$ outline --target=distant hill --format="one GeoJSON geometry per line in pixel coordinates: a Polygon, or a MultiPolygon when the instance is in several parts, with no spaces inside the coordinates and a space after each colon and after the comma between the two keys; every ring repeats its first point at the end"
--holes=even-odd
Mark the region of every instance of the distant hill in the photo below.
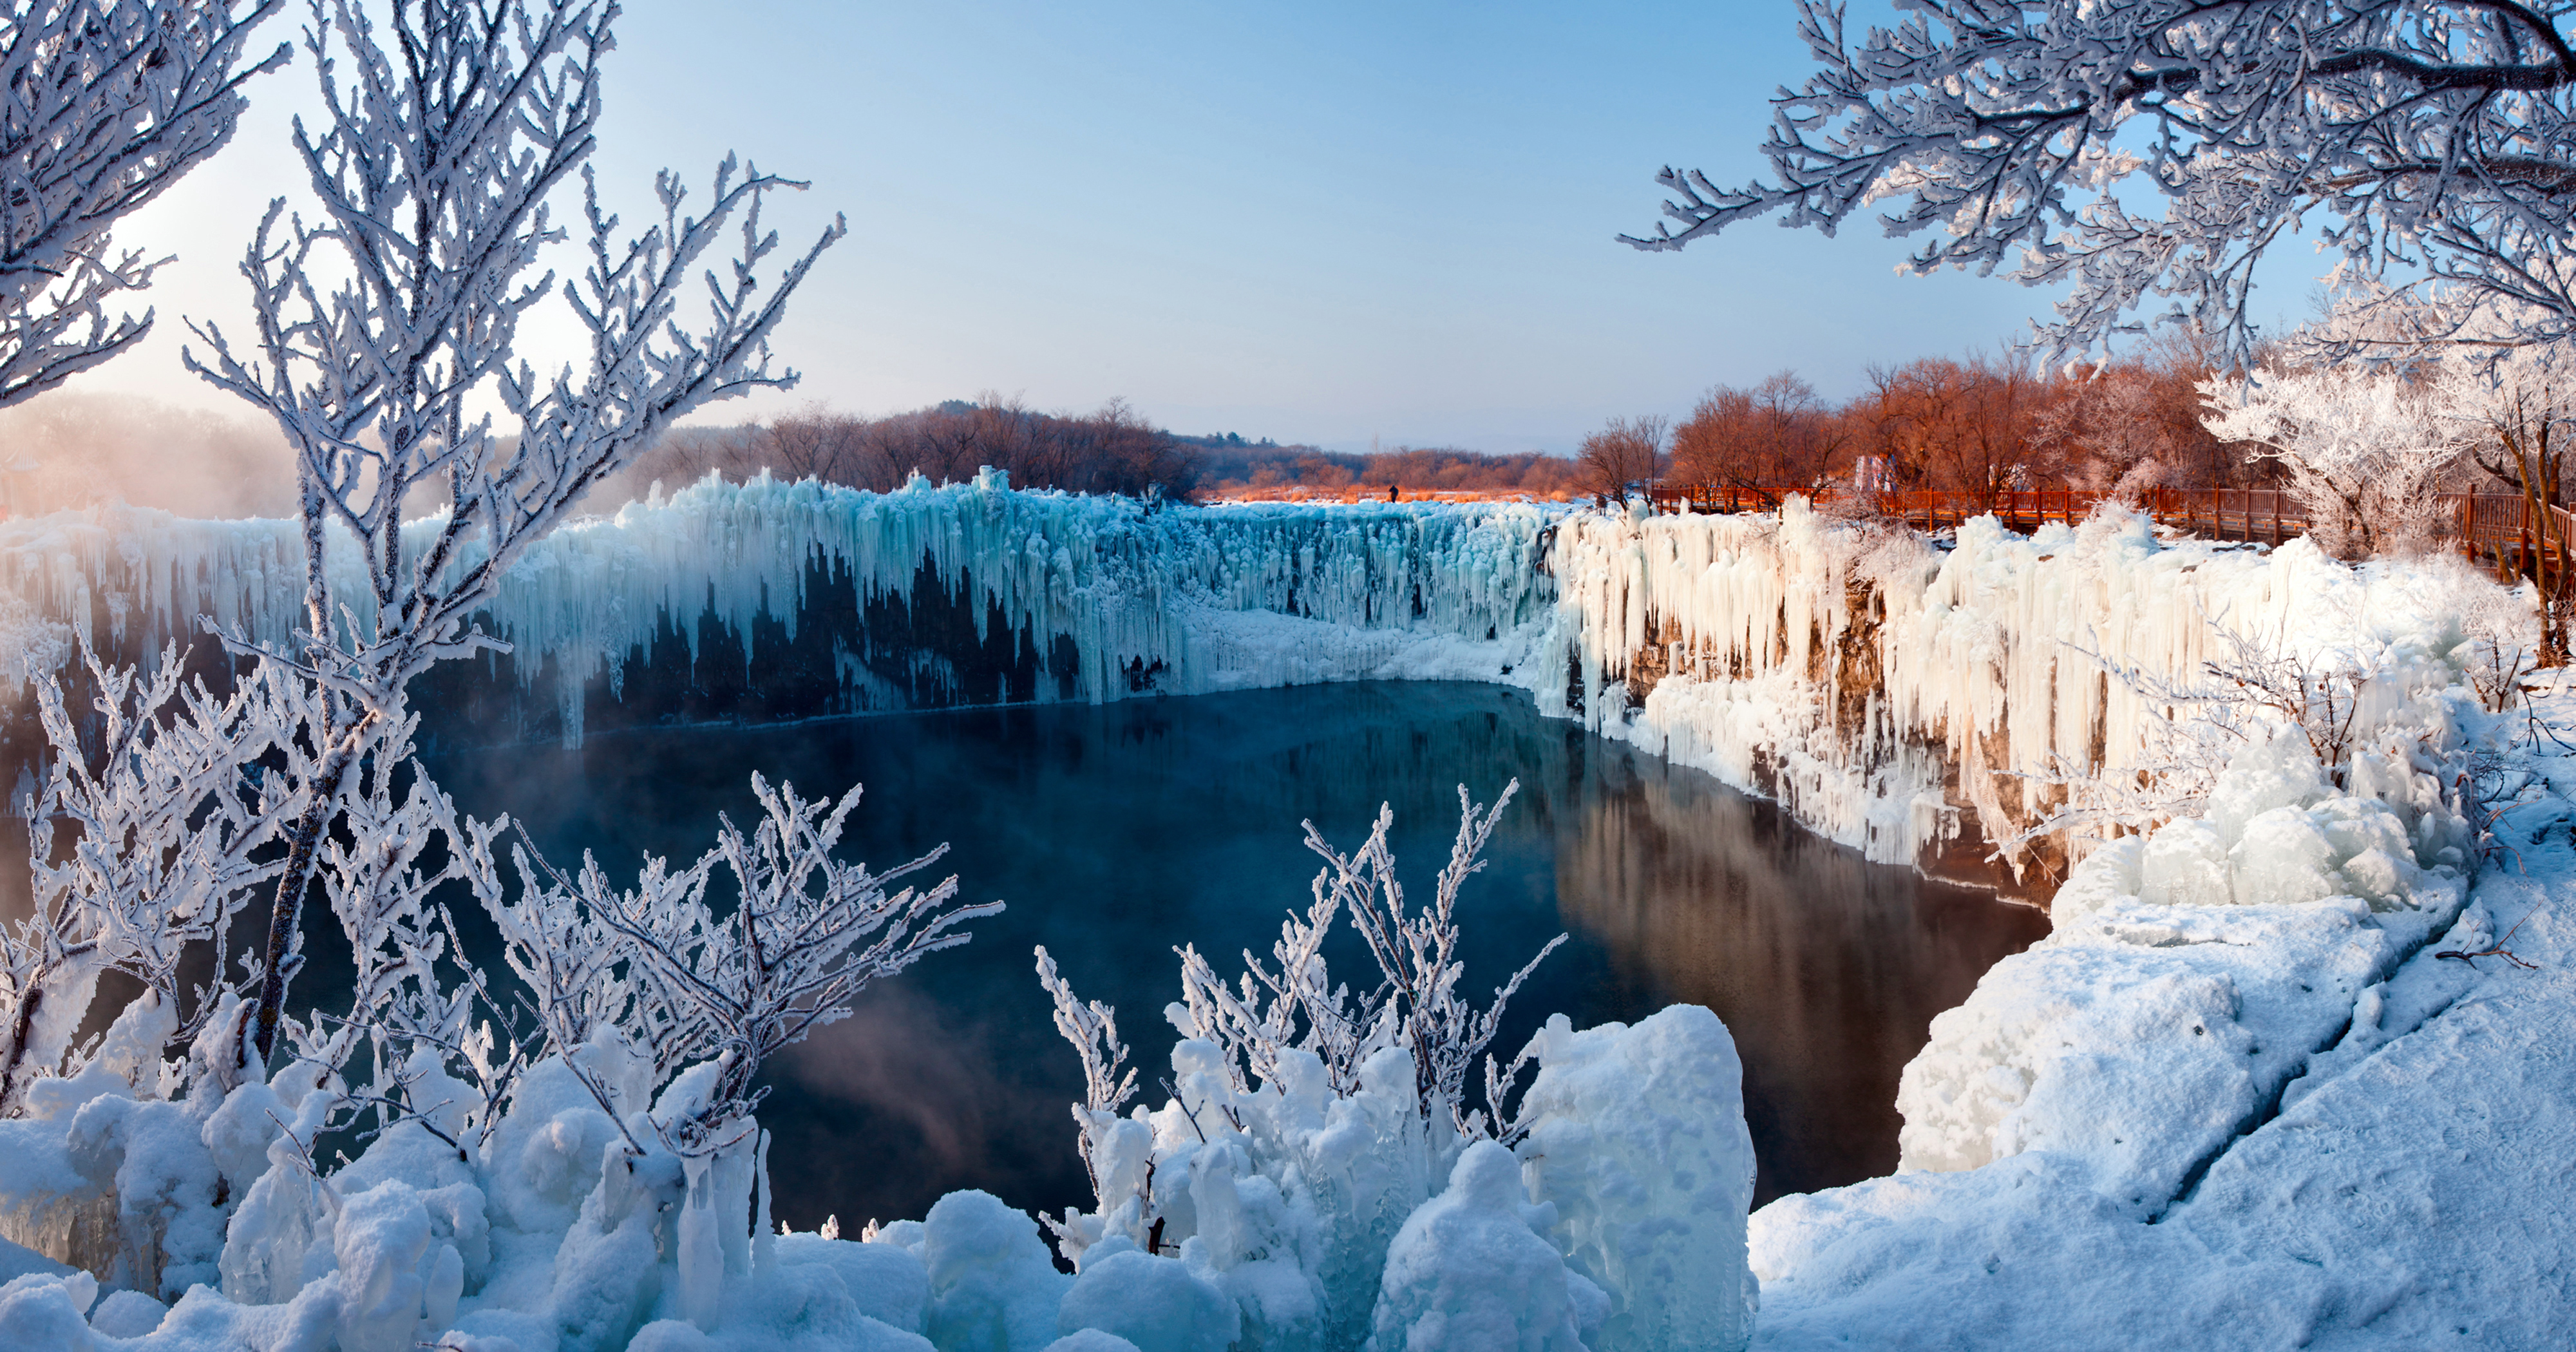
{"type": "Polygon", "coordinates": [[[1456,448],[1399,448],[1373,455],[1330,451],[1307,445],[1281,445],[1267,440],[1252,443],[1231,435],[1178,438],[1201,452],[1200,494],[1297,487],[1331,491],[1355,485],[1421,490],[1515,491],[1543,494],[1576,488],[1580,468],[1573,459],[1537,452],[1503,455],[1456,448]]]}

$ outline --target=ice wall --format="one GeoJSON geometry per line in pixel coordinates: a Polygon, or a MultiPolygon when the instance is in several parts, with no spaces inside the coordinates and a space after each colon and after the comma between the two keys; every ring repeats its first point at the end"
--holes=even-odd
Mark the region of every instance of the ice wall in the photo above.
{"type": "MultiPolygon", "coordinates": [[[[1883,861],[1917,861],[1946,850],[1979,857],[2046,807],[2046,775],[2137,765],[2151,728],[2169,709],[2106,674],[2113,667],[2180,685],[2199,683],[2227,628],[2312,659],[2375,651],[2401,639],[2444,651],[2459,640],[2444,606],[2406,592],[2440,584],[2434,571],[2339,564],[2302,540],[2277,549],[2161,537],[2141,518],[2115,513],[2021,537],[1982,517],[1937,546],[1914,533],[1827,519],[1795,501],[1779,516],[1572,516],[1559,527],[1549,559],[1560,585],[1561,686],[1541,675],[1539,697],[1600,730],[1777,797],[1806,823],[1883,861]]],[[[2024,883],[2045,888],[2064,858],[2042,851],[2024,883]]]]}
{"type": "MultiPolygon", "coordinates": [[[[1547,517],[1537,506],[1265,505],[1151,511],[1126,499],[1012,491],[992,472],[971,483],[872,494],[809,482],[705,483],[570,525],[536,544],[511,571],[488,613],[492,630],[518,647],[515,671],[532,680],[550,659],[574,741],[585,689],[603,675],[614,698],[625,666],[674,627],[694,659],[711,626],[737,638],[750,661],[763,614],[796,637],[815,576],[846,577],[860,602],[911,595],[922,572],[968,607],[980,638],[989,615],[1028,639],[1046,676],[1037,696],[1106,700],[1142,690],[1182,693],[1375,676],[1499,677],[1527,647],[1551,593],[1539,563],[1547,517]]],[[[192,522],[157,511],[119,508],[0,523],[0,639],[19,649],[0,669],[13,682],[29,653],[59,661],[49,620],[135,658],[194,632],[200,614],[267,644],[286,641],[301,619],[301,566],[291,522],[192,522]]],[[[353,558],[335,550],[330,568],[346,592],[358,590],[353,558]]],[[[844,681],[866,683],[866,663],[851,660],[844,681]]]]}
{"type": "MultiPolygon", "coordinates": [[[[871,494],[808,482],[704,483],[569,526],[535,545],[506,579],[488,621],[520,650],[511,666],[577,743],[585,711],[626,696],[636,662],[677,662],[703,680],[712,637],[747,670],[762,659],[761,636],[832,625],[813,679],[835,694],[807,712],[1020,698],[1101,700],[1362,678],[1478,678],[1532,688],[1543,708],[1781,800],[1800,820],[1883,861],[1977,864],[2041,806],[2035,774],[2133,763],[2161,709],[2103,674],[2105,663],[2159,677],[2194,679],[2223,625],[2312,652],[2385,641],[2374,616],[2440,613],[2384,593],[2416,574],[2347,567],[2298,542],[2276,550],[2158,537],[2144,521],[2116,514],[2022,538],[1980,519],[1937,547],[1917,534],[1827,519],[1794,502],[1779,516],[1651,516],[1505,504],[1269,504],[1151,510],[1125,499],[1014,491],[990,473],[971,483],[871,494]],[[1000,649],[1039,680],[970,684],[971,646],[1000,625],[1000,649]],[[947,627],[885,624],[889,603],[924,610],[925,590],[948,603],[947,627]]],[[[54,661],[70,628],[142,657],[204,615],[268,643],[286,639],[300,617],[301,568],[288,522],[191,522],[153,511],[117,509],[0,523],[0,643],[54,661]]],[[[2032,884],[2044,887],[2066,860],[2042,852],[2032,884]]]]}

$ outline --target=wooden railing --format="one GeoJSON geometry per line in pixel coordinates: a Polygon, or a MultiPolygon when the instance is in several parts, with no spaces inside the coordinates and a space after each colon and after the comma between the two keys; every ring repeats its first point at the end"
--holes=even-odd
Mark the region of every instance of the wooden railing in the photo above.
{"type": "MultiPolygon", "coordinates": [[[[1951,528],[1977,516],[1991,514],[2007,527],[2027,531],[2049,522],[2079,523],[2108,495],[2070,488],[2009,491],[1981,494],[1944,490],[1901,490],[1860,494],[1877,514],[1928,530],[1951,528]]],[[[2290,494],[2282,490],[2246,488],[2182,489],[2152,489],[2136,504],[2157,523],[2215,538],[2279,544],[2306,533],[2311,524],[2290,494]]],[[[2526,574],[2535,570],[2544,556],[2556,563],[2560,540],[2576,539],[2576,514],[2552,506],[2557,530],[2535,530],[2525,499],[2516,494],[2438,494],[2450,506],[2455,524],[2453,537],[2465,555],[2504,574],[2526,574]]],[[[1724,513],[1775,510],[1788,489],[1708,487],[1658,491],[1653,495],[1658,511],[1724,513]]]]}

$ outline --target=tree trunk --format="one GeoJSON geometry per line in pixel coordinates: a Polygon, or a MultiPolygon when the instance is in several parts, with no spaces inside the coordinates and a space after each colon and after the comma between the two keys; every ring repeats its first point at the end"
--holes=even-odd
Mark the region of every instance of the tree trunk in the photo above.
{"type": "Polygon", "coordinates": [[[301,908],[313,874],[319,843],[337,811],[340,789],[363,744],[366,725],[364,718],[329,755],[312,788],[312,796],[289,837],[289,853],[273,904],[256,1015],[255,1048],[264,1065],[273,1054],[287,983],[287,962],[300,922],[301,908]]]}
{"type": "Polygon", "coordinates": [[[20,1002],[12,1027],[10,1040],[4,1059],[0,1059],[0,1116],[5,1116],[15,1108],[15,1075],[24,1056],[37,1012],[45,993],[44,982],[50,971],[40,971],[31,981],[27,994],[20,1002]]]}

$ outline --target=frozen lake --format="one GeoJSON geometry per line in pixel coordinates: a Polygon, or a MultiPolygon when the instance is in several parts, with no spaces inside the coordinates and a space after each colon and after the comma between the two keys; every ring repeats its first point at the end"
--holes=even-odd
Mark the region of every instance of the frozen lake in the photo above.
{"type": "MultiPolygon", "coordinates": [[[[1055,705],[597,735],[580,751],[524,746],[437,754],[429,767],[466,812],[517,816],[560,866],[594,849],[613,877],[631,876],[643,851],[692,859],[710,845],[717,811],[750,821],[754,769],[815,796],[867,785],[846,838],[854,856],[883,868],[946,841],[964,901],[1006,900],[965,948],[937,954],[866,996],[857,1013],[771,1065],[761,1121],[773,1131],[777,1215],[797,1226],[916,1216],[947,1190],[979,1186],[1018,1206],[1053,1210],[1090,1200],[1066,1105],[1080,1094],[1079,1062],[1055,1033],[1030,950],[1044,943],[1083,997],[1113,1003],[1152,1102],[1174,1036],[1159,1011],[1179,995],[1175,946],[1194,942],[1222,974],[1239,971],[1241,949],[1267,954],[1286,908],[1305,905],[1318,861],[1302,847],[1299,820],[1310,818],[1342,849],[1359,843],[1381,800],[1396,808],[1396,853],[1407,891],[1423,902],[1456,828],[1456,785],[1487,803],[1514,776],[1522,785],[1461,905],[1466,991],[1482,997],[1556,932],[1571,934],[1517,998],[1496,1049],[1507,1058],[1552,1010],[1582,1025],[1637,1018],[1676,1000],[1709,1005],[1732,1029],[1746,1062],[1747,1113],[1761,1169],[1755,1202],[1888,1172],[1896,1163],[1895,1085],[1935,1014],[1961,1001],[1989,965],[2047,932],[2042,913],[1864,861],[1712,779],[1538,716],[1522,693],[1485,685],[1383,682],[1089,705],[1055,705]]],[[[1336,977],[1365,989],[1375,972],[1345,928],[1329,954],[1336,977]]]]}

